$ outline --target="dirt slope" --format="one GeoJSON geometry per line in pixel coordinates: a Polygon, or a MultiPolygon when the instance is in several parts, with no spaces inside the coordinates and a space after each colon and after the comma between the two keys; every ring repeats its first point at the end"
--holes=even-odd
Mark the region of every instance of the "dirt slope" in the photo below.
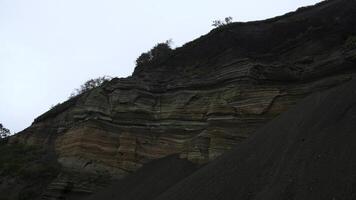
{"type": "Polygon", "coordinates": [[[186,160],[179,159],[177,155],[173,155],[165,158],[153,161],[149,163],[140,169],[135,173],[122,180],[117,181],[110,186],[111,187],[106,188],[94,195],[89,198],[91,200],[112,200],[116,199],[135,200],[149,200],[153,199],[173,185],[180,181],[182,179],[194,172],[197,168],[194,164],[186,160]]]}

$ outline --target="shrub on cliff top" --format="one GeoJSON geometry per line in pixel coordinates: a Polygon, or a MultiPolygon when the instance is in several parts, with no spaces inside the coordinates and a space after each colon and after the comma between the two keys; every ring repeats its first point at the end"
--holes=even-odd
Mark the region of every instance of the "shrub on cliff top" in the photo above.
{"type": "Polygon", "coordinates": [[[111,80],[112,78],[108,76],[101,76],[103,77],[94,78],[96,79],[91,79],[87,81],[82,85],[81,84],[80,88],[75,89],[75,91],[71,93],[70,98],[72,98],[79,95],[84,93],[92,89],[96,88],[100,86],[104,83],[111,80]]]}
{"type": "Polygon", "coordinates": [[[223,20],[214,20],[212,26],[215,27],[219,27],[224,26],[228,24],[232,23],[233,18],[230,16],[228,17],[227,17],[223,20]]]}
{"type": "Polygon", "coordinates": [[[11,133],[9,129],[5,128],[0,122],[0,139],[7,138],[9,136],[10,136],[11,133]]]}
{"type": "Polygon", "coordinates": [[[136,60],[136,67],[155,64],[159,63],[167,59],[171,53],[172,49],[171,47],[172,41],[173,40],[167,40],[166,42],[160,43],[159,43],[152,48],[152,49],[147,52],[141,54],[136,60]]]}

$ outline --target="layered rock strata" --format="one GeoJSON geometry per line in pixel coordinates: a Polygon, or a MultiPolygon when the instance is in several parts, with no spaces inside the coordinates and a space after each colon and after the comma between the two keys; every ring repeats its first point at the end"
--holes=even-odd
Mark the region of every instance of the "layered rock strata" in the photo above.
{"type": "Polygon", "coordinates": [[[205,163],[214,159],[233,146],[238,144],[267,122],[292,106],[300,99],[312,93],[330,88],[348,82],[355,71],[356,59],[356,45],[348,45],[349,39],[356,36],[356,2],[351,0],[336,0],[322,3],[314,7],[301,9],[294,13],[264,21],[245,23],[235,23],[213,30],[208,34],[173,51],[169,59],[157,65],[136,68],[132,77],[121,79],[116,78],[95,89],[64,102],[36,119],[30,127],[11,139],[12,143],[19,142],[34,145],[40,145],[54,149],[58,156],[58,160],[65,169],[95,174],[103,174],[119,178],[136,170],[149,161],[174,154],[199,164],[205,163]]]}

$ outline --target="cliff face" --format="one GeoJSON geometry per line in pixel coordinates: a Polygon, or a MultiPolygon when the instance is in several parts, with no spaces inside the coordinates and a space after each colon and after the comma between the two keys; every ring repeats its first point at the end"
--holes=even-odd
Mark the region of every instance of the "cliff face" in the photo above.
{"type": "MultiPolygon", "coordinates": [[[[356,51],[352,38],[356,37],[356,2],[352,0],[335,0],[325,2],[310,8],[304,8],[287,15],[263,21],[244,23],[235,23],[213,30],[208,34],[175,50],[169,59],[157,66],[144,66],[136,69],[132,77],[121,79],[116,78],[100,87],[65,102],[37,118],[31,126],[12,138],[10,142],[14,143],[18,142],[44,146],[55,151],[60,164],[68,171],[79,171],[91,174],[103,174],[114,177],[121,177],[136,170],[149,161],[174,154],[198,164],[209,162],[233,146],[238,144],[267,122],[292,106],[299,100],[309,94],[327,89],[348,82],[355,71],[356,51]]],[[[55,181],[54,185],[65,187],[67,177],[55,181]]],[[[82,185],[78,191],[91,191],[94,186],[82,185]]]]}
{"type": "MultiPolygon", "coordinates": [[[[253,137],[242,143],[233,150],[225,154],[161,194],[156,200],[226,200],[230,199],[275,200],[295,199],[300,200],[310,200],[339,199],[352,200],[356,198],[356,167],[356,137],[355,133],[356,125],[356,79],[339,87],[311,95],[303,100],[295,107],[273,120],[255,133],[253,137]]],[[[105,198],[107,200],[116,198],[105,198]]]]}

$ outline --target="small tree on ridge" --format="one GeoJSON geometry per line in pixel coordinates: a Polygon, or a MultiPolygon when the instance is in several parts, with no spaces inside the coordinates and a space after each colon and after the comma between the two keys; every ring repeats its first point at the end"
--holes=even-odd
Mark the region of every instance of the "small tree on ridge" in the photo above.
{"type": "Polygon", "coordinates": [[[214,20],[212,26],[215,27],[219,27],[232,23],[233,18],[230,16],[229,17],[225,17],[225,19],[223,20],[214,20]]]}
{"type": "Polygon", "coordinates": [[[10,130],[6,128],[0,123],[0,139],[3,139],[9,137],[11,134],[10,130]]]}
{"type": "Polygon", "coordinates": [[[164,60],[167,58],[168,58],[172,51],[171,44],[172,44],[172,40],[168,40],[165,42],[156,44],[152,49],[147,52],[141,54],[136,60],[136,65],[137,67],[141,66],[154,64],[164,60]]]}

